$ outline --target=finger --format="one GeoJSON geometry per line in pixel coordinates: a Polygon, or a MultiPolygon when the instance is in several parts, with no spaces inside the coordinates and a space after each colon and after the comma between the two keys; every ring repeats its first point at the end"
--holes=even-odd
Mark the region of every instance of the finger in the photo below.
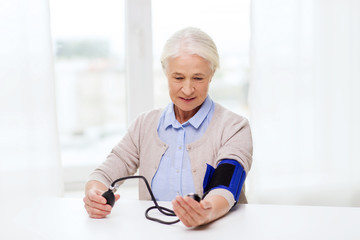
{"type": "MultiPolygon", "coordinates": [[[[202,220],[201,216],[194,210],[185,199],[186,199],[186,197],[184,198],[179,196],[179,197],[176,198],[177,202],[181,207],[182,211],[181,211],[183,219],[190,225],[193,226],[197,226],[201,224],[202,220]]],[[[191,203],[194,204],[196,206],[200,204],[194,200],[195,201],[191,203]]],[[[194,199],[189,198],[190,202],[194,199]]]]}
{"type": "Polygon", "coordinates": [[[111,213],[109,212],[104,211],[97,209],[93,208],[89,208],[89,212],[88,210],[89,216],[93,217],[94,216],[98,216],[105,217],[111,213]]]}
{"type": "Polygon", "coordinates": [[[119,194],[115,194],[115,201],[119,200],[120,199],[120,195],[119,194]]]}
{"type": "MultiPolygon", "coordinates": [[[[205,200],[201,200],[200,203],[196,201],[190,197],[185,197],[184,199],[193,210],[193,212],[197,213],[197,215],[203,218],[204,217],[206,218],[208,215],[212,207],[211,203],[209,201],[205,200]]],[[[195,217],[195,215],[192,216],[195,217]]]]}
{"type": "Polygon", "coordinates": [[[212,206],[210,202],[206,200],[201,200],[200,203],[201,207],[206,210],[208,210],[212,208],[212,206]]]}
{"type": "Polygon", "coordinates": [[[110,205],[96,202],[92,201],[89,197],[85,196],[83,200],[86,205],[90,207],[98,209],[104,211],[109,212],[113,209],[112,208],[110,205]]]}
{"type": "Polygon", "coordinates": [[[184,197],[181,202],[179,198],[179,203],[184,209],[187,215],[186,216],[187,222],[193,226],[198,226],[203,224],[209,221],[211,208],[211,205],[208,201],[204,201],[203,203],[200,203],[189,197],[184,197]],[[207,209],[204,208],[206,207],[207,209]]]}
{"type": "Polygon", "coordinates": [[[99,219],[104,218],[107,216],[99,215],[90,215],[88,216],[95,219],[99,219]]]}
{"type": "Polygon", "coordinates": [[[87,196],[85,196],[83,200],[85,204],[91,207],[106,211],[110,211],[111,210],[111,206],[107,204],[105,204],[93,201],[87,196]]]}
{"type": "Polygon", "coordinates": [[[190,197],[186,197],[188,196],[184,197],[184,200],[191,209],[189,209],[189,211],[192,210],[192,211],[197,213],[198,215],[202,215],[204,212],[204,208],[202,208],[201,204],[195,200],[190,197]]]}
{"type": "Polygon", "coordinates": [[[94,208],[90,207],[89,205],[85,205],[85,209],[87,210],[88,214],[91,218],[103,218],[110,214],[110,212],[108,211],[104,211],[94,208]]]}
{"type": "Polygon", "coordinates": [[[103,196],[99,195],[101,194],[94,191],[89,191],[87,195],[89,199],[93,202],[97,202],[99,203],[106,204],[107,201],[106,200],[103,196]]]}
{"type": "Polygon", "coordinates": [[[189,197],[184,197],[179,203],[184,209],[186,212],[187,218],[189,222],[192,222],[192,224],[198,225],[202,223],[205,215],[204,209],[202,209],[199,203],[193,199],[189,197]]]}
{"type": "Polygon", "coordinates": [[[106,214],[106,215],[111,213],[111,206],[107,207],[106,208],[106,209],[97,208],[92,206],[85,203],[85,207],[88,212],[88,213],[97,214],[106,214]]]}
{"type": "Polygon", "coordinates": [[[178,202],[176,198],[175,200],[172,201],[173,209],[175,213],[183,224],[187,227],[191,227],[192,226],[188,220],[186,214],[186,212],[178,202]]]}

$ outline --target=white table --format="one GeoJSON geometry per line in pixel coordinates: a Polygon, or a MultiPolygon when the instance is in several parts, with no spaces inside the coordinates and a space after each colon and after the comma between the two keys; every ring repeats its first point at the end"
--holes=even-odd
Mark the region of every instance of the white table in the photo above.
{"type": "MultiPolygon", "coordinates": [[[[203,240],[210,239],[287,239],[291,240],[298,239],[304,240],[315,239],[339,239],[343,240],[360,239],[360,208],[329,207],[292,206],[270,205],[255,205],[251,204],[238,206],[226,216],[208,225],[197,228],[186,228],[181,222],[174,225],[165,225],[147,220],[144,215],[145,209],[153,204],[149,201],[143,201],[120,199],[116,204],[111,215],[104,219],[92,219],[88,217],[83,205],[82,199],[72,198],[54,198],[52,199],[42,199],[25,203],[17,209],[16,214],[10,214],[14,211],[9,208],[6,215],[2,215],[0,239],[44,239],[48,240],[57,239],[65,240],[80,239],[95,239],[99,240],[108,239],[197,239],[203,240]]],[[[170,202],[159,202],[164,206],[171,206],[170,202]]],[[[157,210],[150,214],[158,216],[157,210]]]]}

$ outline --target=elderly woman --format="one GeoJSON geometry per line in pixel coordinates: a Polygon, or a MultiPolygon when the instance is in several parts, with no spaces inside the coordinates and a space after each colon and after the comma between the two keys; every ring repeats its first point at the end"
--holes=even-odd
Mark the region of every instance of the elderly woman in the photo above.
{"type": "MultiPolygon", "coordinates": [[[[215,72],[219,65],[219,59],[217,49],[213,41],[207,34],[196,28],[186,28],[177,32],[166,42],[161,59],[162,67],[167,78],[171,103],[164,109],[153,110],[143,114],[137,118],[121,141],[114,148],[102,165],[97,168],[90,176],[86,186],[84,201],[87,212],[92,218],[102,218],[110,214],[112,208],[101,195],[116,178],[132,175],[139,169],[139,175],[143,176],[150,182],[155,198],[164,201],[171,201],[175,213],[186,227],[192,227],[202,225],[215,220],[224,215],[237,203],[247,203],[243,186],[244,179],[251,167],[252,159],[252,141],[250,128],[247,119],[232,112],[212,101],[208,94],[209,85],[215,72]],[[199,203],[186,195],[188,193],[195,193],[205,196],[199,203]]],[[[144,184],[139,182],[139,198],[143,200],[150,200],[150,196],[144,184]]],[[[118,200],[120,196],[116,194],[114,199],[118,200]]]]}

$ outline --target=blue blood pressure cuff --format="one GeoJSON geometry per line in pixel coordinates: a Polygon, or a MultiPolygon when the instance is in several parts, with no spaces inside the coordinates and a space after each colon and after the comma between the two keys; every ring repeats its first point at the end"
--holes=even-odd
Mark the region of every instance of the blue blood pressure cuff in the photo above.
{"type": "Polygon", "coordinates": [[[224,159],[218,164],[216,168],[213,168],[211,165],[207,164],[207,168],[204,179],[203,185],[204,193],[204,197],[212,190],[219,188],[226,189],[232,193],[236,202],[238,201],[242,187],[246,177],[246,173],[241,165],[238,161],[229,159],[224,159]]]}

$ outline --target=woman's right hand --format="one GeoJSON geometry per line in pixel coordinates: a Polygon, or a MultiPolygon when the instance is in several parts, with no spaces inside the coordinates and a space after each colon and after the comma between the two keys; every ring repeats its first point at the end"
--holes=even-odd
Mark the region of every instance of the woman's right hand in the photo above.
{"type": "MultiPolygon", "coordinates": [[[[87,212],[91,218],[103,218],[110,214],[112,209],[111,205],[106,204],[106,200],[102,195],[107,189],[107,187],[101,183],[99,182],[92,181],[88,182],[86,186],[85,197],[83,198],[84,204],[84,206],[87,212]]],[[[120,198],[120,194],[115,194],[115,201],[116,201],[120,198]]]]}

